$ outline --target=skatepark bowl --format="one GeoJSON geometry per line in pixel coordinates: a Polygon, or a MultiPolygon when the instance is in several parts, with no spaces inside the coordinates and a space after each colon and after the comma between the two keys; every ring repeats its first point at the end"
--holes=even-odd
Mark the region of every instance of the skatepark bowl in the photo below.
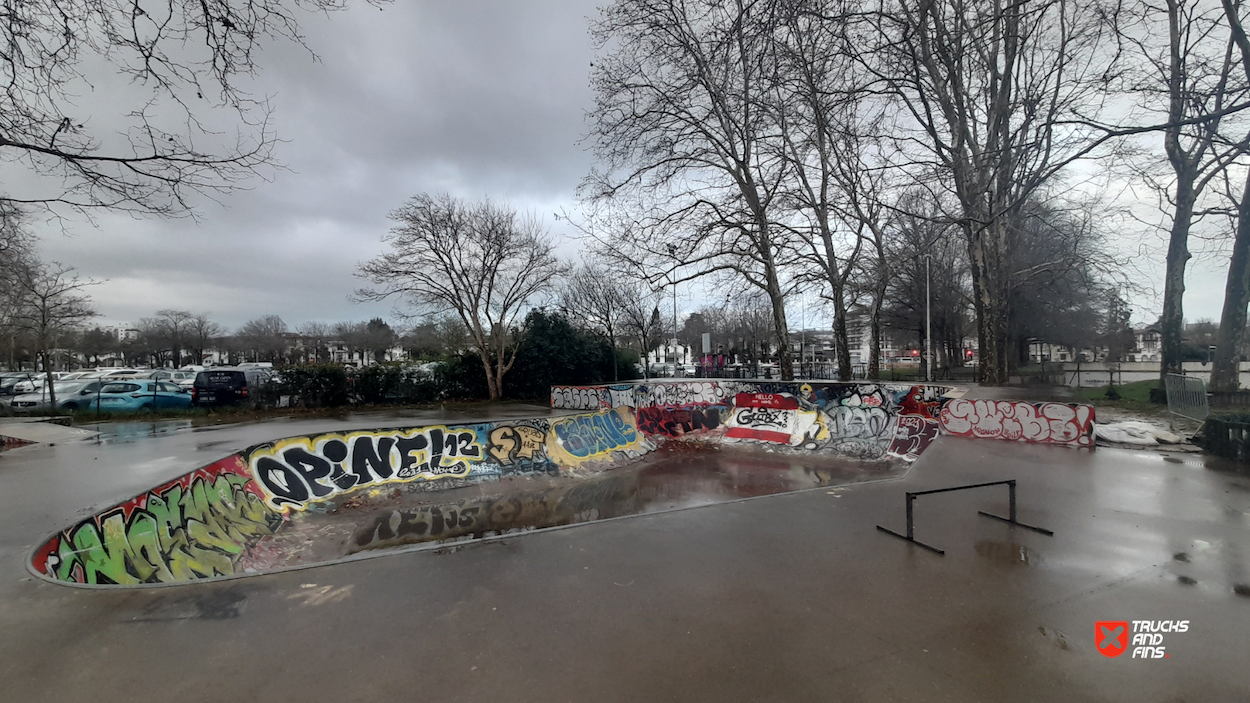
{"type": "Polygon", "coordinates": [[[961,389],[939,385],[695,380],[552,388],[551,407],[569,414],[538,418],[322,432],[256,443],[77,522],[40,543],[27,565],[38,577],[64,584],[113,588],[197,582],[310,567],[463,541],[496,539],[519,533],[784,493],[899,478],[940,434],[1092,447],[1093,410],[1085,405],[963,399],[961,389]]]}

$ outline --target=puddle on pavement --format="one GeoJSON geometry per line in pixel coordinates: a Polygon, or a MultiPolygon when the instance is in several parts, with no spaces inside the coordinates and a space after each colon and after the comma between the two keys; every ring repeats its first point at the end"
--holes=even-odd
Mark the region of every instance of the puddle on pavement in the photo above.
{"type": "Polygon", "coordinates": [[[1013,566],[1029,565],[1034,566],[1040,563],[1041,559],[1040,555],[1026,546],[1014,543],[989,540],[983,540],[976,543],[974,547],[976,554],[980,557],[996,563],[1013,566]]]}
{"type": "Polygon", "coordinates": [[[316,512],[306,512],[249,549],[237,565],[244,571],[257,571],[333,560],[350,554],[411,544],[458,542],[552,527],[721,503],[739,499],[895,477],[905,474],[908,465],[900,461],[868,462],[831,458],[814,459],[810,454],[792,456],[755,449],[675,444],[651,454],[631,466],[619,468],[587,478],[541,475],[480,482],[444,490],[405,493],[396,488],[372,496],[358,495],[316,512]]]}
{"type": "Polygon", "coordinates": [[[99,442],[108,444],[133,442],[141,439],[163,435],[192,427],[193,423],[191,419],[177,419],[173,420],[137,421],[108,422],[82,426],[100,433],[96,438],[99,442]]]}

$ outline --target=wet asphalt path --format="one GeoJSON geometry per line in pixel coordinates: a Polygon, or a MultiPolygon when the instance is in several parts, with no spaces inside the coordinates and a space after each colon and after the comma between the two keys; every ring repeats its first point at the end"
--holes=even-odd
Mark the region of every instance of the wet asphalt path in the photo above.
{"type": "MultiPolygon", "coordinates": [[[[942,437],[899,481],[781,495],[522,535],[504,540],[225,582],[148,590],[85,591],[33,580],[23,566],[34,544],[80,517],[260,440],[331,429],[409,424],[375,416],[261,423],[14,450],[0,456],[0,700],[365,701],[430,699],[516,701],[889,701],[1246,701],[1250,690],[1250,478],[1209,469],[1199,457],[1110,449],[1087,451],[942,437]],[[917,537],[948,550],[943,558],[875,531],[874,524],[903,528],[903,492],[1006,478],[1019,479],[1020,520],[1056,531],[1050,538],[976,516],[976,510],[1006,511],[1005,488],[921,497],[916,503],[917,537]],[[1190,620],[1189,632],[1168,636],[1166,660],[1105,659],[1094,649],[1095,620],[1190,620]]],[[[517,417],[537,411],[514,405],[505,411],[517,417]]]]}

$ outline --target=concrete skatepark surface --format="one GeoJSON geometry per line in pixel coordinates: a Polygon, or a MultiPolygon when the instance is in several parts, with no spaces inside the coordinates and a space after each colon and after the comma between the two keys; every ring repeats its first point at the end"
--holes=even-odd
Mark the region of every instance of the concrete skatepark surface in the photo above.
{"type": "MultiPolygon", "coordinates": [[[[1093,450],[940,437],[901,480],[790,494],[655,514],[249,579],[148,590],[81,591],[33,579],[22,567],[32,548],[76,515],[81,516],[267,438],[388,424],[376,416],[336,420],[281,421],[13,450],[0,458],[0,677],[11,700],[122,700],[151,694],[183,700],[373,700],[422,698],[525,700],[954,700],[959,701],[1246,700],[1250,577],[1250,481],[1212,460],[1101,448],[1093,450]],[[948,551],[942,558],[875,531],[874,524],[902,527],[903,492],[1007,478],[1019,479],[1021,520],[1056,530],[1053,539],[976,517],[976,509],[1002,513],[1005,497],[993,489],[923,498],[917,503],[917,535],[948,551]],[[1106,659],[1094,650],[1095,620],[1188,619],[1190,631],[1168,640],[1168,660],[1106,659]]],[[[512,407],[515,416],[534,417],[541,409],[512,407]]]]}
{"type": "Polygon", "coordinates": [[[929,446],[939,432],[1087,446],[1092,443],[1092,407],[1055,403],[965,401],[949,386],[821,382],[788,383],[712,379],[661,383],[635,382],[596,387],[552,387],[552,407],[568,410],[562,415],[368,428],[344,428],[272,439],[248,446],[81,518],[44,541],[30,556],[31,573],[62,583],[90,587],[154,586],[246,576],[364,557],[382,550],[457,539],[480,539],[659,510],[676,493],[678,503],[693,504],[897,476],[929,446]],[[675,452],[700,455],[688,460],[656,455],[675,452]]]}

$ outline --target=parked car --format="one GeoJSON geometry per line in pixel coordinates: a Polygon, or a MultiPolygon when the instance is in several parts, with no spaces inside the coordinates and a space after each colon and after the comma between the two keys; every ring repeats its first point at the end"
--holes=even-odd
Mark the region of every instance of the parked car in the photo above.
{"type": "Polygon", "coordinates": [[[26,394],[40,391],[46,383],[46,375],[42,372],[30,374],[27,378],[18,381],[12,386],[14,395],[26,394]]]}
{"type": "Polygon", "coordinates": [[[102,412],[132,412],[156,410],[170,408],[188,408],[191,404],[191,396],[176,385],[163,381],[148,379],[128,379],[120,381],[110,379],[105,382],[98,395],[98,407],[94,397],[90,408],[98,408],[102,412]]]}
{"type": "Polygon", "coordinates": [[[193,383],[197,373],[180,370],[171,370],[164,369],[154,371],[149,374],[149,378],[170,382],[185,388],[190,388],[193,383]]]}
{"type": "Polygon", "coordinates": [[[141,377],[149,373],[149,370],[143,369],[121,368],[115,369],[103,369],[101,376],[103,378],[116,378],[141,377]]]}
{"type": "Polygon", "coordinates": [[[117,379],[135,377],[141,377],[149,372],[140,369],[120,368],[102,368],[84,372],[80,375],[79,379],[113,378],[117,379]]]}
{"type": "Polygon", "coordinates": [[[273,368],[272,362],[243,362],[236,365],[235,368],[242,370],[269,369],[273,368]]]}
{"type": "Polygon", "coordinates": [[[36,393],[18,395],[13,398],[10,404],[14,412],[23,413],[46,411],[50,406],[50,395],[55,395],[57,409],[73,411],[93,406],[97,390],[101,389],[105,382],[97,380],[73,380],[56,382],[53,386],[54,394],[49,394],[45,388],[36,393]]]}
{"type": "Polygon", "coordinates": [[[23,392],[16,387],[20,384],[28,382],[35,375],[31,372],[5,372],[0,374],[0,404],[7,406],[10,405],[12,398],[23,392]]]}
{"type": "Polygon", "coordinates": [[[191,391],[192,403],[198,406],[215,406],[246,402],[253,402],[257,399],[260,388],[271,380],[273,373],[263,370],[234,367],[217,367],[197,373],[191,391]]]}

